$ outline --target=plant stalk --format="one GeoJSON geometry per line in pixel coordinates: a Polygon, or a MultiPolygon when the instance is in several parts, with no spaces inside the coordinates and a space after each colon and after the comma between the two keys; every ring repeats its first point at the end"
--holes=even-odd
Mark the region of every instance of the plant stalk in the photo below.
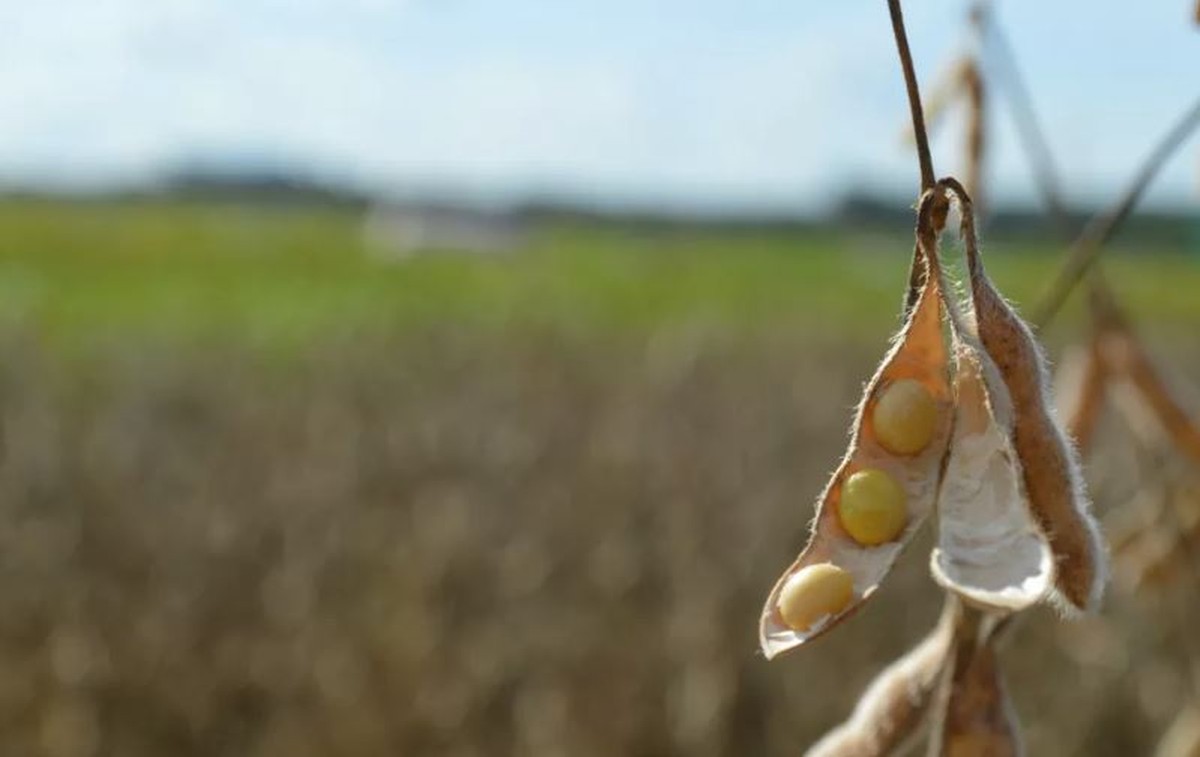
{"type": "Polygon", "coordinates": [[[1199,98],[1146,158],[1130,186],[1111,208],[1097,216],[1088,224],[1067,253],[1059,272],[1035,309],[1030,320],[1040,329],[1045,328],[1059,312],[1069,295],[1095,262],[1103,246],[1114,234],[1143,195],[1145,190],[1167,159],[1186,139],[1200,123],[1200,100],[1199,98]]]}

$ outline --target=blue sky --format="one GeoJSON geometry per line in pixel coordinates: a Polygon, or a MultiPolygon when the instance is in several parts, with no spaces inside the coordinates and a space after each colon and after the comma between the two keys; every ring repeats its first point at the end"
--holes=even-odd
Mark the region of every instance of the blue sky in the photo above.
{"type": "MultiPolygon", "coordinates": [[[[0,180],[91,186],[136,181],[197,158],[293,163],[383,191],[431,187],[499,200],[530,194],[693,208],[818,209],[854,185],[906,194],[917,180],[913,158],[899,139],[906,109],[883,0],[605,0],[46,0],[3,5],[0,22],[7,38],[0,52],[0,180]]],[[[1123,0],[997,1],[997,12],[1014,43],[1074,199],[1095,202],[1114,196],[1154,141],[1200,92],[1200,31],[1189,25],[1191,0],[1132,3],[1123,0]]],[[[919,73],[927,87],[952,56],[967,47],[964,0],[909,0],[906,11],[919,73]]],[[[990,169],[996,193],[1006,199],[1032,198],[1030,181],[1006,114],[997,107],[990,169]]],[[[1200,181],[1200,140],[1193,140],[1156,184],[1150,201],[1161,204],[1196,203],[1200,181]]],[[[955,171],[959,137],[952,126],[935,134],[935,162],[942,173],[955,171]]]]}

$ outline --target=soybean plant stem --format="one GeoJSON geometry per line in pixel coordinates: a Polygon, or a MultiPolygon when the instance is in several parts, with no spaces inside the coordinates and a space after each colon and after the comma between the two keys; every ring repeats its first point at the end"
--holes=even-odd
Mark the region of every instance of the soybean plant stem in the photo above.
{"type": "Polygon", "coordinates": [[[1140,199],[1146,188],[1166,160],[1200,123],[1200,100],[1198,100],[1166,135],[1147,158],[1129,188],[1110,209],[1096,217],[1088,224],[1067,253],[1059,272],[1034,312],[1031,322],[1043,329],[1056,316],[1070,293],[1096,260],[1102,247],[1112,236],[1140,199]]]}
{"type": "Polygon", "coordinates": [[[1069,241],[1075,234],[1061,192],[1061,186],[1054,156],[1041,125],[1029,90],[1019,69],[1012,47],[1002,29],[995,21],[990,8],[980,4],[973,19],[980,27],[980,35],[985,41],[990,41],[1002,74],[1001,79],[1019,137],[1047,211],[1058,230],[1069,241]]]}
{"type": "MultiPolygon", "coordinates": [[[[936,181],[932,163],[919,88],[905,30],[900,0],[887,0],[898,52],[904,77],[913,123],[913,130],[920,166],[922,195],[935,187],[936,181]]],[[[977,629],[983,618],[982,612],[962,604],[954,594],[946,592],[943,612],[951,612],[956,614],[957,633],[962,634],[962,628],[977,629]]],[[[915,305],[921,283],[920,247],[918,243],[914,256],[904,313],[907,315],[915,305]]],[[[934,213],[935,233],[939,233],[944,222],[944,214],[934,213]]],[[[951,694],[944,682],[939,696],[946,702],[951,694]]],[[[934,202],[944,202],[934,198],[934,202]]]]}
{"type": "MultiPolygon", "coordinates": [[[[888,4],[894,36],[903,74],[913,125],[913,131],[920,167],[921,195],[933,188],[936,180],[933,168],[920,93],[904,24],[900,0],[888,0],[888,4]]],[[[919,246],[914,249],[902,315],[907,318],[916,304],[923,282],[924,269],[919,246]]]]}
{"type": "MultiPolygon", "coordinates": [[[[1048,215],[1064,241],[1069,243],[1077,234],[1068,212],[1061,190],[1061,183],[1054,154],[1045,135],[1031,95],[1006,34],[991,14],[990,8],[980,3],[972,20],[979,25],[980,35],[985,41],[990,41],[1000,72],[998,78],[1005,90],[1020,142],[1027,158],[1048,215]]],[[[1105,302],[1115,308],[1112,295],[1098,265],[1094,264],[1088,281],[1094,318],[1098,315],[1095,310],[1097,302],[1105,302]]]]}
{"type": "Polygon", "coordinates": [[[913,124],[913,131],[920,165],[921,181],[921,191],[925,192],[933,187],[936,181],[932,163],[919,88],[904,23],[900,0],[888,0],[890,16],[907,92],[913,124]]]}

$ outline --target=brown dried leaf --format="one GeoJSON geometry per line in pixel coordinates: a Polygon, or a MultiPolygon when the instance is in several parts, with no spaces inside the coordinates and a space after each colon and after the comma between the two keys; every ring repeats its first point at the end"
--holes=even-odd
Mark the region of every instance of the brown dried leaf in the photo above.
{"type": "Polygon", "coordinates": [[[760,646],[768,659],[820,635],[854,611],[874,593],[891,568],[899,553],[932,511],[953,413],[947,370],[948,358],[941,325],[942,303],[939,278],[926,274],[918,298],[894,344],[865,390],[854,421],[849,449],[819,500],[809,543],[795,562],[781,577],[766,600],[760,623],[760,646]],[[886,472],[904,490],[909,520],[896,539],[871,547],[862,546],[846,533],[837,516],[842,485],[851,474],[863,468],[876,468],[886,472]],[[921,452],[908,456],[894,454],[884,449],[877,439],[870,415],[881,391],[891,383],[906,379],[916,380],[928,391],[937,406],[937,424],[932,440],[921,452]],[[801,631],[790,628],[781,617],[779,606],[781,592],[790,577],[802,568],[820,563],[830,563],[847,571],[853,578],[853,598],[843,610],[801,631]]]}
{"type": "Polygon", "coordinates": [[[970,199],[957,181],[948,178],[941,183],[958,197],[976,328],[982,344],[999,369],[1012,398],[1015,414],[1013,441],[1023,470],[1026,490],[1039,526],[1049,539],[1056,558],[1056,592],[1068,607],[1078,610],[1090,610],[1099,603],[1105,581],[1105,554],[1102,540],[1090,510],[1090,504],[1074,450],[1053,415],[1047,389],[1047,370],[1045,358],[1032,332],[999,293],[986,275],[978,248],[970,199]]]}
{"type": "Polygon", "coordinates": [[[880,673],[863,694],[849,719],[831,731],[806,752],[807,757],[877,757],[900,753],[919,737],[936,687],[940,680],[950,652],[954,626],[953,606],[948,606],[937,626],[921,643],[880,673]]]}

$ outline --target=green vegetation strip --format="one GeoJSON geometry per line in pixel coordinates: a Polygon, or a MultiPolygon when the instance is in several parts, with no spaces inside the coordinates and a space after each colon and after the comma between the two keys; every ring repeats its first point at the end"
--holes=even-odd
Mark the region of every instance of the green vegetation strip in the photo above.
{"type": "MultiPolygon", "coordinates": [[[[850,338],[875,338],[893,328],[911,248],[904,232],[878,238],[830,232],[717,231],[702,229],[641,230],[606,227],[553,225],[533,230],[519,251],[488,255],[443,251],[389,260],[367,249],[358,215],[349,211],[251,208],[213,204],[157,203],[83,203],[11,201],[0,204],[0,329],[32,331],[49,342],[71,344],[111,338],[228,339],[289,344],[362,330],[382,333],[448,322],[475,327],[560,326],[574,330],[637,331],[696,321],[731,330],[805,330],[850,338]]],[[[1138,319],[1163,329],[1193,330],[1200,320],[1200,260],[1175,252],[1112,255],[1108,276],[1138,319]]],[[[1019,303],[1033,300],[1054,269],[1056,251],[996,245],[987,260],[994,279],[1019,303]]],[[[1079,319],[1078,303],[1069,318],[1079,319]]]]}

